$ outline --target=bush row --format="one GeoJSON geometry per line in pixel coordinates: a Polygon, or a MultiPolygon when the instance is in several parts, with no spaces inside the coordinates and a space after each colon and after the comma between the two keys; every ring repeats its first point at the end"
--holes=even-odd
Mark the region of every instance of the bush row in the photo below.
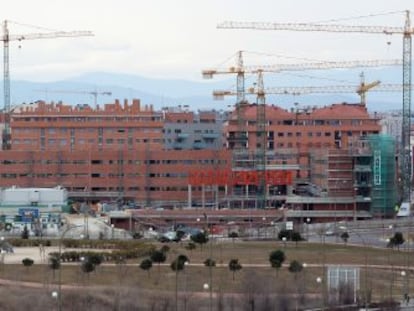
{"type": "MultiPolygon", "coordinates": [[[[138,248],[125,249],[121,249],[109,251],[65,251],[61,253],[60,260],[63,262],[80,262],[82,257],[90,259],[93,258],[99,258],[103,261],[117,261],[121,258],[125,260],[131,259],[135,259],[143,257],[148,256],[155,250],[155,247],[151,245],[142,245],[138,248]]],[[[58,258],[60,253],[56,252],[52,252],[48,254],[51,257],[58,258]]]]}
{"type": "Polygon", "coordinates": [[[56,244],[49,239],[31,239],[11,238],[7,238],[7,241],[14,247],[37,247],[41,244],[44,246],[51,246],[54,244],[56,244]]]}
{"type": "MultiPolygon", "coordinates": [[[[96,240],[84,239],[80,240],[72,239],[62,239],[62,247],[69,248],[77,248],[98,249],[123,250],[135,249],[139,249],[143,247],[147,247],[145,242],[134,240],[96,240]]],[[[59,246],[59,239],[31,239],[11,238],[7,238],[7,240],[12,246],[17,247],[37,247],[41,244],[44,246],[59,246]]]]}
{"type": "Polygon", "coordinates": [[[146,245],[146,243],[141,241],[133,240],[97,240],[83,239],[79,240],[71,239],[62,239],[62,246],[69,248],[77,248],[100,249],[123,249],[140,248],[146,245]]]}

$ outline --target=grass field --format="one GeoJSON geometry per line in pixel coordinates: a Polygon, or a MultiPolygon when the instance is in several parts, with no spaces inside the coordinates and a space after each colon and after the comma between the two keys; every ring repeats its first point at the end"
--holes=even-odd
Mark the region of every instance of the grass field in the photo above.
{"type": "MultiPolygon", "coordinates": [[[[325,273],[327,265],[354,265],[360,267],[360,288],[363,293],[366,288],[371,290],[371,301],[383,301],[391,298],[400,299],[405,288],[413,283],[411,272],[407,273],[408,278],[403,278],[400,272],[414,266],[412,254],[394,249],[367,248],[342,244],[316,244],[304,242],[285,244],[272,241],[259,242],[255,241],[228,241],[228,242],[208,244],[190,251],[185,248],[186,243],[157,244],[157,249],[167,244],[170,248],[165,263],[159,266],[155,264],[149,272],[143,270],[138,266],[143,258],[122,264],[103,264],[90,274],[82,272],[80,263],[63,264],[61,278],[65,291],[73,291],[75,287],[83,293],[113,292],[115,297],[122,291],[124,297],[137,297],[139,291],[141,301],[154,296],[170,297],[170,305],[173,300],[176,289],[180,296],[188,298],[188,303],[201,299],[207,299],[209,294],[202,286],[206,283],[210,284],[210,268],[204,266],[203,261],[211,256],[218,263],[211,271],[214,296],[216,300],[218,293],[230,293],[244,298],[248,295],[279,293],[308,295],[308,300],[313,297],[321,299],[326,283],[316,283],[317,276],[326,281],[325,273]],[[269,260],[270,252],[277,249],[283,250],[286,256],[285,265],[278,271],[270,267],[269,260]],[[180,254],[184,254],[190,259],[190,264],[177,274],[168,265],[180,254]],[[306,268],[296,275],[288,271],[287,267],[293,259],[306,264],[306,268]],[[228,266],[229,259],[238,259],[243,268],[235,274],[235,280],[228,266]],[[72,290],[66,289],[65,285],[73,286],[72,290]]],[[[47,265],[35,265],[26,268],[21,264],[8,264],[1,267],[1,278],[14,281],[39,283],[41,292],[49,292],[57,288],[58,278],[58,271],[53,272],[47,265]]]]}

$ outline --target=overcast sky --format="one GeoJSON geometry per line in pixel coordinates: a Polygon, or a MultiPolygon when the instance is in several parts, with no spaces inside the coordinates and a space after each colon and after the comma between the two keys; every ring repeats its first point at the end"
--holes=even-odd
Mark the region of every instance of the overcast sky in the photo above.
{"type": "Polygon", "coordinates": [[[217,24],[226,20],[284,22],[319,22],[340,19],[339,24],[399,26],[404,26],[404,9],[414,11],[414,1],[410,0],[290,0],[286,1],[270,0],[150,0],[67,0],[11,0],[3,3],[0,12],[0,20],[11,20],[9,27],[10,34],[43,33],[48,29],[68,31],[77,30],[91,30],[95,37],[46,39],[10,43],[11,78],[38,81],[60,80],[88,72],[100,71],[135,74],[148,77],[201,80],[201,70],[234,62],[234,54],[239,50],[251,51],[251,59],[246,59],[246,64],[280,63],[293,62],[291,57],[321,60],[386,59],[401,58],[402,42],[401,36],[374,35],[279,31],[232,30],[216,29],[217,24]],[[378,14],[383,15],[367,18],[351,18],[378,14]],[[25,24],[43,28],[26,27],[19,24],[25,24]]]}

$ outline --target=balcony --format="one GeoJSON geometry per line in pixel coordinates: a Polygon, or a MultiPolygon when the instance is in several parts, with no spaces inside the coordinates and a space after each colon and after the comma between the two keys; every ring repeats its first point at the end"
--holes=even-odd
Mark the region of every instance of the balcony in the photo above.
{"type": "Polygon", "coordinates": [[[206,149],[206,147],[207,147],[205,143],[199,142],[194,142],[193,145],[193,149],[199,150],[202,149],[206,149]]]}
{"type": "Polygon", "coordinates": [[[219,138],[219,134],[215,133],[205,133],[200,136],[204,139],[215,139],[219,138]]]}
{"type": "Polygon", "coordinates": [[[177,139],[179,139],[183,140],[188,138],[189,136],[189,134],[187,133],[178,133],[177,135],[177,139]]]}

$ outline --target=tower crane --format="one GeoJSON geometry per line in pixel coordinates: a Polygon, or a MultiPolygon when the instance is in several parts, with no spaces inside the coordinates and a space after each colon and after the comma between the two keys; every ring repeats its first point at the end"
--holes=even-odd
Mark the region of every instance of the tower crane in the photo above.
{"type": "Polygon", "coordinates": [[[89,31],[70,31],[68,32],[62,31],[43,33],[36,33],[20,34],[12,35],[9,33],[8,22],[6,19],[3,24],[3,35],[0,40],[3,41],[3,65],[4,99],[4,106],[5,126],[3,132],[3,142],[2,146],[4,150],[10,149],[11,146],[10,141],[11,138],[10,133],[10,79],[9,56],[9,41],[18,41],[38,39],[46,39],[64,37],[70,37],[93,36],[93,33],[89,31]]]}
{"type": "Polygon", "coordinates": [[[402,66],[403,64],[403,79],[402,83],[403,91],[402,124],[402,138],[400,152],[401,163],[400,168],[402,180],[402,202],[410,204],[411,198],[411,163],[410,140],[411,135],[410,131],[411,123],[410,117],[411,111],[411,83],[412,49],[412,40],[411,38],[414,33],[414,28],[411,27],[410,14],[410,10],[405,11],[405,22],[404,27],[378,26],[345,25],[333,24],[307,23],[280,23],[258,22],[242,22],[226,21],[217,25],[218,29],[244,29],[269,30],[315,31],[349,33],[380,34],[384,34],[388,35],[395,34],[401,34],[403,37],[402,66]]]}
{"type": "Polygon", "coordinates": [[[215,75],[220,74],[237,74],[237,103],[243,102],[244,98],[245,73],[254,74],[260,72],[274,72],[291,71],[314,70],[323,70],[339,68],[377,67],[384,66],[394,66],[401,65],[403,62],[399,59],[379,60],[365,60],[343,61],[324,61],[308,63],[273,64],[271,65],[257,65],[243,66],[243,60],[242,51],[237,52],[237,65],[223,69],[207,69],[202,71],[203,78],[210,79],[215,75]]]}
{"type": "Polygon", "coordinates": [[[108,91],[84,91],[66,90],[41,90],[47,93],[57,93],[76,94],[85,94],[92,95],[94,98],[94,107],[97,107],[97,101],[98,95],[102,95],[111,96],[112,94],[112,92],[108,91]]]}
{"type": "MultiPolygon", "coordinates": [[[[246,88],[246,94],[259,96],[262,93],[266,94],[289,95],[299,95],[319,93],[350,93],[354,92],[361,96],[361,104],[365,105],[366,92],[370,91],[375,92],[402,92],[404,87],[400,84],[381,84],[378,80],[371,83],[356,85],[333,85],[319,86],[297,87],[285,86],[287,87],[268,87],[259,92],[257,88],[253,87],[246,88]]],[[[235,96],[238,94],[233,90],[217,90],[212,92],[215,100],[222,100],[226,96],[235,96]]],[[[414,86],[410,87],[414,89],[414,86]]]]}
{"type": "Polygon", "coordinates": [[[243,51],[238,51],[237,56],[237,62],[235,66],[223,69],[207,69],[202,71],[203,78],[210,79],[215,75],[220,74],[237,74],[237,82],[236,87],[237,91],[236,106],[236,110],[239,127],[238,134],[241,137],[235,137],[235,149],[245,148],[247,139],[244,128],[245,125],[242,117],[243,103],[245,103],[245,73],[254,74],[268,72],[296,71],[309,70],[322,70],[338,68],[378,67],[383,66],[394,66],[401,65],[402,61],[398,59],[382,60],[370,60],[338,61],[321,61],[313,63],[298,63],[267,65],[255,65],[245,66],[243,59],[243,51]]]}

